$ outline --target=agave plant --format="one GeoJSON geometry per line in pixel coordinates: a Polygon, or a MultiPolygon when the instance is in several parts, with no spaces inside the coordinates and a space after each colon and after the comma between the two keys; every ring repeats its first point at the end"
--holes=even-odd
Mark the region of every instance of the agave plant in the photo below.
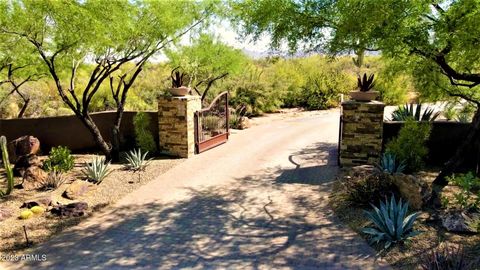
{"type": "Polygon", "coordinates": [[[440,114],[440,112],[434,112],[434,109],[427,106],[422,115],[422,104],[417,104],[415,107],[415,104],[407,104],[402,107],[397,108],[392,114],[392,121],[405,121],[408,119],[412,119],[416,121],[434,121],[440,114]]]}
{"type": "Polygon", "coordinates": [[[364,73],[363,78],[363,80],[361,76],[358,76],[357,81],[358,79],[358,87],[361,92],[366,92],[370,90],[374,87],[375,83],[374,82],[374,74],[371,74],[367,79],[367,75],[368,74],[364,73]]]}
{"type": "Polygon", "coordinates": [[[393,195],[390,200],[386,199],[385,202],[380,202],[380,209],[373,205],[372,206],[374,210],[370,212],[365,210],[365,212],[370,221],[372,221],[375,227],[368,227],[363,229],[363,232],[372,236],[371,243],[376,242],[376,243],[385,242],[384,246],[385,250],[393,244],[403,241],[420,233],[419,231],[414,231],[413,226],[414,222],[419,215],[418,211],[406,217],[408,210],[408,203],[403,203],[401,199],[397,203],[393,195]]]}
{"type": "Polygon", "coordinates": [[[177,68],[173,69],[171,73],[172,85],[173,88],[178,88],[184,85],[184,78],[186,74],[177,70],[181,67],[175,67],[177,68]]]}
{"type": "Polygon", "coordinates": [[[395,173],[402,173],[405,169],[406,165],[404,161],[402,161],[398,163],[394,154],[388,153],[386,153],[381,156],[379,167],[382,171],[392,174],[395,173]]]}
{"type": "Polygon", "coordinates": [[[109,167],[110,163],[105,163],[105,159],[100,157],[94,157],[90,163],[85,163],[85,168],[82,172],[87,178],[87,179],[96,183],[99,184],[111,173],[111,170],[107,167],[109,167]]]}
{"type": "Polygon", "coordinates": [[[140,171],[145,169],[145,167],[149,165],[150,161],[146,159],[148,152],[142,153],[140,148],[136,150],[135,149],[127,153],[126,158],[128,164],[126,165],[127,169],[135,171],[140,171]]]}

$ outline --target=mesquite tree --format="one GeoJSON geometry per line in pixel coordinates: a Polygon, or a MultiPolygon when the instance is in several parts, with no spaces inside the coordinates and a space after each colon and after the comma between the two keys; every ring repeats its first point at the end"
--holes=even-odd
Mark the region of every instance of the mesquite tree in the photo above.
{"type": "Polygon", "coordinates": [[[480,46],[480,0],[461,0],[457,1],[433,0],[400,1],[396,0],[342,0],[338,1],[324,0],[231,0],[231,19],[239,26],[243,34],[259,38],[264,33],[270,33],[273,47],[278,47],[284,42],[293,50],[297,49],[299,44],[303,44],[309,49],[325,51],[334,54],[352,52],[361,53],[371,50],[380,52],[382,56],[394,59],[400,70],[410,70],[421,95],[439,100],[451,97],[458,97],[474,104],[477,108],[470,131],[463,141],[456,154],[447,162],[434,183],[438,191],[447,184],[445,177],[453,172],[463,161],[465,151],[474,146],[478,150],[480,138],[480,46]]]}
{"type": "Polygon", "coordinates": [[[72,1],[22,0],[24,1],[2,1],[0,5],[1,11],[0,34],[24,38],[35,51],[35,56],[40,59],[47,70],[50,78],[54,83],[61,100],[67,105],[89,130],[98,146],[108,159],[118,157],[118,132],[129,90],[145,64],[152,56],[202,22],[208,14],[208,10],[212,2],[175,1],[171,0],[161,1],[100,1],[96,0],[72,1]],[[110,87],[117,109],[117,117],[112,126],[114,143],[107,142],[92,119],[89,111],[89,107],[95,95],[105,85],[110,87]],[[89,72],[87,82],[79,80],[76,72],[81,68],[89,72]],[[125,68],[133,62],[133,67],[125,68]]]}

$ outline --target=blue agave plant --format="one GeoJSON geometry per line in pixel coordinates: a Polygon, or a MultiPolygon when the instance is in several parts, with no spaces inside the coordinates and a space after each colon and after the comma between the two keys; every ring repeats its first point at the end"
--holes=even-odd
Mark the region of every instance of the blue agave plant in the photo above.
{"type": "Polygon", "coordinates": [[[391,174],[396,173],[400,173],[404,171],[406,166],[404,161],[402,161],[398,163],[394,154],[388,153],[384,153],[381,157],[379,166],[382,171],[387,172],[391,174]]]}
{"type": "Polygon", "coordinates": [[[384,247],[386,249],[390,247],[391,245],[405,240],[421,233],[420,231],[413,231],[413,225],[419,214],[418,212],[406,216],[408,211],[408,203],[403,203],[401,199],[397,203],[393,195],[390,200],[386,199],[385,202],[380,202],[380,209],[373,205],[372,206],[374,210],[365,212],[370,221],[374,223],[375,227],[368,227],[363,229],[363,232],[372,236],[370,242],[373,243],[385,242],[384,247]]]}

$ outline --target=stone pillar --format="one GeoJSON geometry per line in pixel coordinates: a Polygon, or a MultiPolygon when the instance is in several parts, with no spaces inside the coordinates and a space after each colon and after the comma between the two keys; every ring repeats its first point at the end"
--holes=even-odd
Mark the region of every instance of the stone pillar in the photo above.
{"type": "Polygon", "coordinates": [[[354,166],[368,164],[372,165],[378,163],[382,148],[383,126],[384,108],[386,104],[376,101],[365,102],[353,101],[347,101],[342,103],[343,126],[341,134],[340,151],[340,166],[354,166]]]}
{"type": "Polygon", "coordinates": [[[178,157],[187,158],[193,156],[195,153],[194,130],[194,113],[201,109],[201,98],[198,96],[189,96],[171,97],[160,97],[158,105],[159,129],[159,148],[161,152],[178,157]]]}

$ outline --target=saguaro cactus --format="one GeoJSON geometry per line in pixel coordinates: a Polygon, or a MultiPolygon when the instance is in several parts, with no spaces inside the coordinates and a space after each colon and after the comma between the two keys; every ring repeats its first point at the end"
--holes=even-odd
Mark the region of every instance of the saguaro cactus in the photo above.
{"type": "MultiPolygon", "coordinates": [[[[12,166],[10,165],[7,148],[7,141],[5,136],[1,136],[0,139],[0,145],[2,153],[2,158],[7,177],[7,189],[5,193],[3,194],[7,195],[11,193],[13,189],[14,185],[14,181],[13,172],[12,166]]],[[[2,192],[0,191],[0,193],[4,193],[2,192]]]]}

